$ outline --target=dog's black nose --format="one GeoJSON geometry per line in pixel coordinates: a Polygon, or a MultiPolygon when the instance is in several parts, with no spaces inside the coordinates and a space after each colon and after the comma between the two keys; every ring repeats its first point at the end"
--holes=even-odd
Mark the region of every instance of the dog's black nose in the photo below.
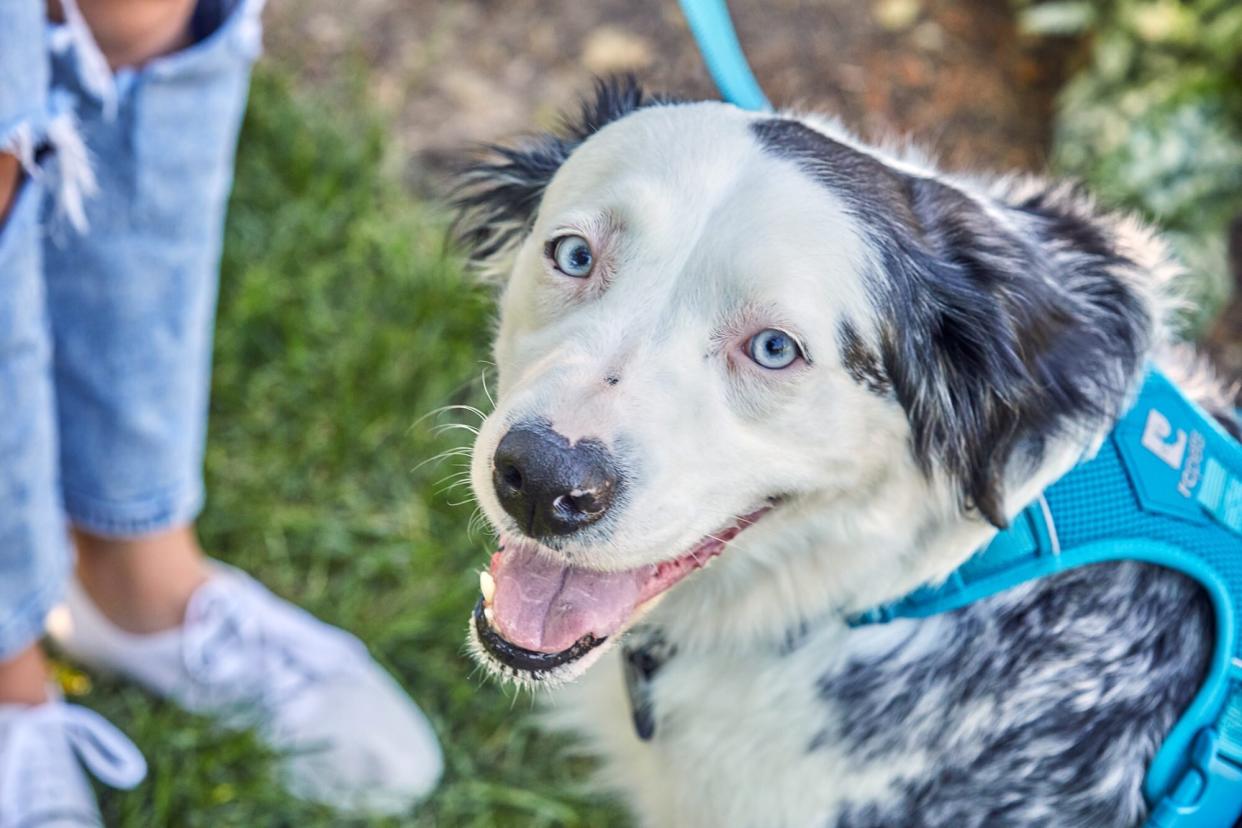
{"type": "Polygon", "coordinates": [[[581,440],[571,446],[567,439],[544,424],[517,424],[501,439],[494,456],[493,481],[500,503],[530,537],[537,538],[567,534],[598,521],[611,505],[619,487],[619,475],[607,449],[596,440],[581,440]]]}

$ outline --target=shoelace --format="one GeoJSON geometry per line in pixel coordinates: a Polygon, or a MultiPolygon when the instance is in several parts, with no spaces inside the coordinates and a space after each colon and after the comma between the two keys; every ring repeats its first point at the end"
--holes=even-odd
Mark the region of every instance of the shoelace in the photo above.
{"type": "Polygon", "coordinates": [[[5,795],[0,804],[0,827],[14,824],[29,814],[29,803],[46,801],[48,807],[64,806],[62,793],[67,783],[56,763],[56,751],[47,744],[48,737],[60,729],[80,762],[99,781],[110,787],[127,790],[137,786],[146,776],[147,766],[142,754],[124,734],[98,713],[76,705],[51,702],[14,715],[8,725],[3,775],[0,779],[0,789],[5,795]]]}
{"type": "Polygon", "coordinates": [[[248,707],[268,712],[288,708],[304,690],[325,678],[348,670],[366,650],[355,638],[309,618],[302,619],[268,603],[250,584],[217,580],[198,588],[187,608],[182,658],[186,670],[204,696],[196,700],[206,706],[231,704],[243,710],[248,707]]]}

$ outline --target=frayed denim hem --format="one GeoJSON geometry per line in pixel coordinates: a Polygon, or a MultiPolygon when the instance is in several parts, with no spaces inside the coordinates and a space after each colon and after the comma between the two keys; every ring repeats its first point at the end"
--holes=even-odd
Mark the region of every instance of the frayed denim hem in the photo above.
{"type": "Polygon", "coordinates": [[[26,175],[45,184],[52,195],[55,217],[65,221],[78,232],[86,232],[85,201],[95,195],[98,189],[90,155],[79,132],[77,120],[70,97],[58,91],[51,96],[51,110],[22,119],[11,125],[0,137],[0,151],[10,153],[17,157],[26,175]],[[55,164],[47,164],[48,159],[54,160],[55,164]]]}

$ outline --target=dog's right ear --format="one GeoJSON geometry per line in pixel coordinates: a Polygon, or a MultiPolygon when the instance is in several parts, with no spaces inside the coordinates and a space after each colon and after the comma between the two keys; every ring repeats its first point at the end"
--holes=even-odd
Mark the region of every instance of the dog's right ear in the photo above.
{"type": "Polygon", "coordinates": [[[488,146],[482,159],[468,165],[462,172],[451,203],[458,212],[453,228],[454,238],[469,254],[471,263],[487,278],[507,278],[514,253],[533,225],[545,189],[559,168],[582,142],[608,124],[643,107],[664,102],[646,94],[634,77],[627,76],[596,80],[593,96],[584,99],[576,117],[566,118],[560,131],[532,139],[517,147],[488,146]]]}

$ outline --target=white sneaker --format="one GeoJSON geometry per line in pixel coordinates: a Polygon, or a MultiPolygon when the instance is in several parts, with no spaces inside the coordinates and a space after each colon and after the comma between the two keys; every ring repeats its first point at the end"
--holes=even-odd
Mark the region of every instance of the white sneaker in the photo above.
{"type": "Polygon", "coordinates": [[[0,705],[0,828],[97,828],[103,824],[91,786],[82,770],[83,764],[98,780],[114,788],[131,789],[144,779],[147,767],[140,752],[120,731],[95,712],[54,699],[39,705],[0,705]]]}
{"type": "Polygon", "coordinates": [[[66,600],[69,616],[66,630],[51,629],[63,649],[86,664],[125,675],[192,712],[211,715],[230,728],[256,727],[270,745],[287,754],[284,767],[288,787],[293,794],[343,810],[376,814],[403,813],[432,790],[442,773],[442,753],[428,721],[390,676],[372,660],[361,641],[279,598],[244,573],[213,562],[214,575],[191,596],[182,628],[149,635],[129,634],[109,622],[77,582],[71,583],[66,600]]]}

